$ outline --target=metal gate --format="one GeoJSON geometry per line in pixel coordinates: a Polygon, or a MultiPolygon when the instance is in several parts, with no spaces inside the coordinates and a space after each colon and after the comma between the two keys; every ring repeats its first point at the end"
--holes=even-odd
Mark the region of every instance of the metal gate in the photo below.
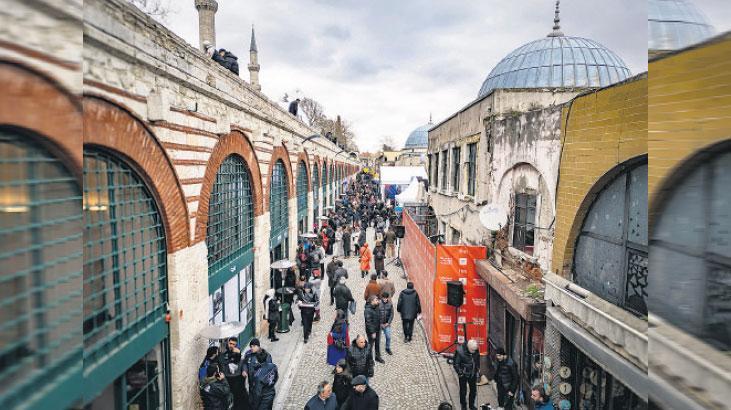
{"type": "Polygon", "coordinates": [[[298,166],[297,179],[297,198],[298,220],[298,229],[299,233],[307,232],[307,210],[308,180],[307,169],[304,162],[300,162],[298,166]]]}

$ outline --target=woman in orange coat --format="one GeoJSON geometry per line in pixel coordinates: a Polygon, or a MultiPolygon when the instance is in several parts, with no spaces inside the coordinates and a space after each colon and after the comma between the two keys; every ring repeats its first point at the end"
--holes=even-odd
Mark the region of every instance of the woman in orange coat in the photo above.
{"type": "Polygon", "coordinates": [[[365,277],[369,272],[370,268],[370,263],[372,254],[366,242],[360,249],[360,262],[361,278],[365,277]]]}

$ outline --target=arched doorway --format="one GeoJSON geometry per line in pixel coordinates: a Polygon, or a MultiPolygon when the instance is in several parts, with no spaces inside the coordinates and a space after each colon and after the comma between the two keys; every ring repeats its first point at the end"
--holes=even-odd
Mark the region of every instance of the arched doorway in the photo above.
{"type": "Polygon", "coordinates": [[[308,231],[307,226],[307,220],[308,206],[307,202],[308,192],[308,184],[307,165],[302,161],[300,161],[298,166],[297,175],[297,182],[296,186],[297,192],[297,209],[298,233],[303,233],[308,231]]]}
{"type": "Polygon", "coordinates": [[[239,338],[244,343],[253,337],[255,324],[254,265],[254,211],[251,174],[244,159],[233,153],[225,158],[217,170],[208,205],[208,219],[206,231],[206,242],[208,250],[208,271],[210,300],[209,323],[240,321],[247,325],[239,338]]]}
{"type": "MultiPolygon", "coordinates": [[[[288,187],[288,179],[287,170],[283,161],[279,158],[275,163],[271,172],[271,178],[269,191],[270,197],[270,221],[271,225],[270,234],[270,255],[272,261],[288,258],[289,238],[288,234],[289,226],[289,219],[288,200],[289,196],[288,187]]],[[[272,275],[272,286],[274,285],[272,275]]]]}

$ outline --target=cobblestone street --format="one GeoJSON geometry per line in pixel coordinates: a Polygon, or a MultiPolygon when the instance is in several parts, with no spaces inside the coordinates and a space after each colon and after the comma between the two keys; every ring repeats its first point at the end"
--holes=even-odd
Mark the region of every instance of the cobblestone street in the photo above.
{"type": "MultiPolygon", "coordinates": [[[[395,313],[391,348],[394,354],[390,356],[384,352],[385,341],[382,337],[381,348],[385,364],[376,363],[371,385],[380,397],[380,406],[384,409],[424,409],[435,408],[448,395],[435,357],[431,357],[421,328],[416,324],[413,342],[407,344],[403,342],[403,336],[399,314],[395,313]]],[[[287,383],[286,374],[280,374],[280,381],[278,385],[278,397],[275,408],[280,409],[302,409],[309,398],[315,394],[317,384],[323,380],[332,381],[332,367],[326,363],[327,335],[335,315],[335,307],[329,304],[328,288],[324,282],[322,289],[321,321],[315,324],[308,344],[302,344],[302,329],[299,325],[299,312],[295,313],[295,330],[279,338],[299,338],[296,351],[301,350],[300,361],[287,371],[291,373],[291,384],[287,383]]],[[[344,260],[344,265],[350,274],[347,284],[357,302],[357,312],[351,318],[351,341],[357,334],[364,334],[363,308],[364,304],[363,295],[368,278],[361,279],[357,258],[353,257],[344,260]]],[[[396,287],[395,305],[398,299],[398,293],[406,287],[406,280],[401,278],[401,270],[387,260],[387,270],[396,287]]],[[[373,247],[373,229],[369,229],[369,246],[373,247]]],[[[280,360],[273,351],[275,360],[280,360]]]]}

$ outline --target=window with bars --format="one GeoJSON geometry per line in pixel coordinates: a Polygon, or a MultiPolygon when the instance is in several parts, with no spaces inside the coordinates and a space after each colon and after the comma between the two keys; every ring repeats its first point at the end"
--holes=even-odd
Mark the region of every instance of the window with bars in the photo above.
{"type": "Polygon", "coordinates": [[[272,175],[270,183],[270,212],[271,232],[270,237],[273,238],[287,231],[289,225],[288,216],[288,196],[287,175],[285,166],[282,160],[277,160],[272,171],[272,175]]]}
{"type": "Polygon", "coordinates": [[[536,206],[537,196],[524,193],[519,193],[515,195],[514,211],[513,216],[514,216],[513,239],[512,243],[513,247],[533,256],[534,244],[534,239],[536,211],[536,206]]]}
{"type": "MultiPolygon", "coordinates": [[[[650,310],[669,322],[720,350],[727,352],[731,351],[731,239],[731,213],[729,206],[731,199],[731,143],[727,141],[721,145],[709,148],[695,158],[683,164],[684,175],[671,181],[669,191],[657,212],[650,245],[653,277],[652,285],[650,310]]],[[[639,263],[636,256],[631,255],[627,292],[631,294],[647,283],[647,258],[639,263]]]]}
{"type": "Polygon", "coordinates": [[[322,190],[323,202],[323,206],[326,207],[328,206],[328,195],[327,191],[328,177],[328,169],[326,164],[323,164],[322,169],[322,174],[321,179],[322,177],[322,190]]]}
{"type": "Polygon", "coordinates": [[[307,206],[308,183],[307,179],[307,171],[306,166],[304,162],[300,162],[298,166],[297,183],[297,198],[298,216],[298,220],[306,218],[307,206]]]}
{"type": "Polygon", "coordinates": [[[209,277],[217,274],[222,270],[229,274],[226,268],[231,261],[239,257],[242,253],[253,249],[254,237],[254,211],[250,175],[245,161],[237,155],[232,155],[225,158],[218,170],[209,201],[208,218],[206,241],[208,249],[208,271],[209,277]]]}
{"type": "Polygon", "coordinates": [[[320,193],[319,169],[316,165],[313,168],[313,178],[311,184],[313,188],[313,196],[314,218],[315,216],[314,222],[317,222],[317,220],[319,209],[319,191],[320,193]]]}
{"type": "Polygon", "coordinates": [[[467,194],[474,197],[475,196],[476,178],[476,163],[477,147],[477,143],[472,143],[467,145],[468,152],[467,155],[467,173],[468,177],[467,186],[467,194]]]}
{"type": "MultiPolygon", "coordinates": [[[[84,366],[89,366],[105,358],[104,366],[114,366],[119,364],[108,358],[111,349],[135,338],[148,334],[160,341],[167,335],[167,328],[164,322],[167,300],[167,262],[166,239],[162,220],[156,203],[147,186],[131,167],[120,159],[106,152],[93,149],[85,149],[83,170],[84,186],[84,283],[83,287],[84,303],[84,366]]],[[[100,368],[99,374],[109,373],[100,368]]]]}
{"type": "Polygon", "coordinates": [[[0,396],[0,408],[15,408],[21,405],[35,405],[44,399],[44,395],[37,393],[40,385],[50,388],[46,393],[63,392],[62,396],[69,401],[64,407],[80,396],[79,378],[81,373],[82,337],[82,218],[81,209],[82,197],[78,182],[60,160],[33,142],[36,137],[9,130],[0,130],[0,271],[0,383],[2,390],[0,396]]]}
{"type": "Polygon", "coordinates": [[[448,150],[443,150],[441,154],[441,164],[442,174],[441,189],[445,191],[447,190],[448,184],[448,150]]]}
{"type": "Polygon", "coordinates": [[[436,154],[433,154],[434,163],[434,167],[433,172],[434,170],[433,181],[433,186],[438,189],[439,183],[439,153],[434,153],[436,154]]]}
{"type": "Polygon", "coordinates": [[[452,170],[451,168],[452,176],[452,192],[460,192],[460,176],[461,170],[460,166],[461,154],[461,147],[453,147],[452,150],[452,170]]]}
{"type": "Polygon", "coordinates": [[[647,161],[645,157],[644,162],[629,166],[620,164],[621,172],[598,193],[584,219],[575,247],[573,266],[574,279],[576,283],[614,304],[622,307],[642,317],[647,314],[646,300],[647,296],[647,264],[648,260],[647,245],[647,161]]]}

